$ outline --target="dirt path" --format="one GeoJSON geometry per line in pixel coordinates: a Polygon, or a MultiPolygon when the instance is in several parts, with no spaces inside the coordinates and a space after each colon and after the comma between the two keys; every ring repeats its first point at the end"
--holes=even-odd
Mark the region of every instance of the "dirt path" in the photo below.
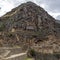
{"type": "Polygon", "coordinates": [[[2,59],[6,59],[5,60],[14,58],[26,55],[28,53],[24,52],[26,53],[21,53],[12,55],[9,57],[4,58],[2,59]]]}
{"type": "Polygon", "coordinates": [[[24,60],[26,58],[27,54],[27,52],[22,50],[19,46],[19,48],[15,48],[14,46],[14,48],[10,47],[11,48],[7,47],[3,47],[5,48],[2,47],[2,49],[0,47],[0,60],[22,60],[20,59],[24,60]]]}

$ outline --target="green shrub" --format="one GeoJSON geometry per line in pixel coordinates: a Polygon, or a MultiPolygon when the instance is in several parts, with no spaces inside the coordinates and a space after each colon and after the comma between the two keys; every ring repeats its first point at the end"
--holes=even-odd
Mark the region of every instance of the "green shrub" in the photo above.
{"type": "Polygon", "coordinates": [[[14,37],[14,35],[10,32],[6,35],[9,37],[14,37]]]}
{"type": "Polygon", "coordinates": [[[35,57],[35,53],[37,53],[33,50],[35,49],[30,49],[28,52],[28,57],[35,57]]]}
{"type": "Polygon", "coordinates": [[[3,31],[5,27],[4,23],[0,23],[0,31],[3,31]]]}
{"type": "Polygon", "coordinates": [[[53,55],[59,59],[60,59],[60,54],[58,53],[59,54],[55,54],[53,55]]]}

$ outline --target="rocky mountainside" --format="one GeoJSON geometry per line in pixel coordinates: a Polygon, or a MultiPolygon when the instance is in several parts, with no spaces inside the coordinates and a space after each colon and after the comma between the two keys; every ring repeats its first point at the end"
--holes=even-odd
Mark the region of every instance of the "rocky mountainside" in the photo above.
{"type": "Polygon", "coordinates": [[[43,29],[46,28],[48,29],[49,27],[49,30],[54,29],[54,25],[55,21],[54,23],[54,18],[51,17],[44,9],[39,6],[38,6],[35,4],[31,2],[26,2],[28,3],[25,3],[14,9],[10,12],[9,12],[5,15],[2,17],[0,18],[3,20],[5,20],[5,24],[6,28],[8,31],[11,30],[13,27],[20,28],[22,28],[26,30],[28,29],[32,29],[33,30],[34,28],[35,31],[39,30],[43,28],[43,29]],[[22,26],[21,27],[21,25],[22,25],[22,26]],[[8,30],[8,29],[9,29],[9,30],[8,30]]]}
{"type": "Polygon", "coordinates": [[[52,47],[54,43],[55,45],[55,41],[57,45],[59,40],[56,35],[57,34],[56,29],[57,28],[56,25],[56,20],[45,11],[44,9],[32,2],[26,2],[28,3],[24,3],[17,7],[13,9],[11,10],[13,11],[8,12],[8,13],[1,17],[0,18],[0,46],[13,46],[18,45],[18,46],[23,44],[23,45],[27,44],[31,46],[32,45],[33,47],[36,43],[37,44],[41,46],[45,43],[44,47],[45,46],[48,45],[48,46],[52,45],[52,47]]]}
{"type": "Polygon", "coordinates": [[[55,20],[56,24],[55,22],[55,29],[57,34],[55,35],[60,38],[60,20],[55,20]]]}

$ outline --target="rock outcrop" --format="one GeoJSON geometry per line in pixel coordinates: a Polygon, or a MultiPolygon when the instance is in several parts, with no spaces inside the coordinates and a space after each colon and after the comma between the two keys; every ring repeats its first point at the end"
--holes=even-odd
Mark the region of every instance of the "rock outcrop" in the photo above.
{"type": "MultiPolygon", "coordinates": [[[[1,30],[0,34],[1,32],[0,37],[0,45],[3,46],[11,46],[18,45],[22,45],[22,43],[25,44],[27,44],[31,46],[32,45],[33,47],[35,43],[36,44],[40,45],[41,42],[43,46],[47,45],[51,45],[51,43],[52,43],[52,47],[54,43],[55,45],[55,42],[57,42],[60,40],[56,38],[56,33],[57,35],[56,28],[56,23],[54,18],[47,13],[44,9],[32,2],[26,2],[28,3],[24,3],[17,7],[11,10],[13,11],[9,12],[0,18],[0,24],[1,22],[0,27],[0,32],[1,30]],[[45,41],[45,45],[43,45],[44,43],[45,41]],[[53,41],[54,41],[53,44],[52,41],[53,41]]],[[[58,43],[57,44],[58,46],[58,43]]]]}

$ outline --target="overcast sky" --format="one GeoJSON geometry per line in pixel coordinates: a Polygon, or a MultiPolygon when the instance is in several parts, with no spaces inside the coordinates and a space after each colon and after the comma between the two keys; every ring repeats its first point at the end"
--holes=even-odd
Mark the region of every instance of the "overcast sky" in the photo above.
{"type": "Polygon", "coordinates": [[[60,0],[0,0],[0,16],[4,15],[6,12],[11,11],[11,9],[12,9],[21,4],[28,1],[31,1],[39,5],[44,8],[47,12],[55,18],[60,19],[60,0]]]}

